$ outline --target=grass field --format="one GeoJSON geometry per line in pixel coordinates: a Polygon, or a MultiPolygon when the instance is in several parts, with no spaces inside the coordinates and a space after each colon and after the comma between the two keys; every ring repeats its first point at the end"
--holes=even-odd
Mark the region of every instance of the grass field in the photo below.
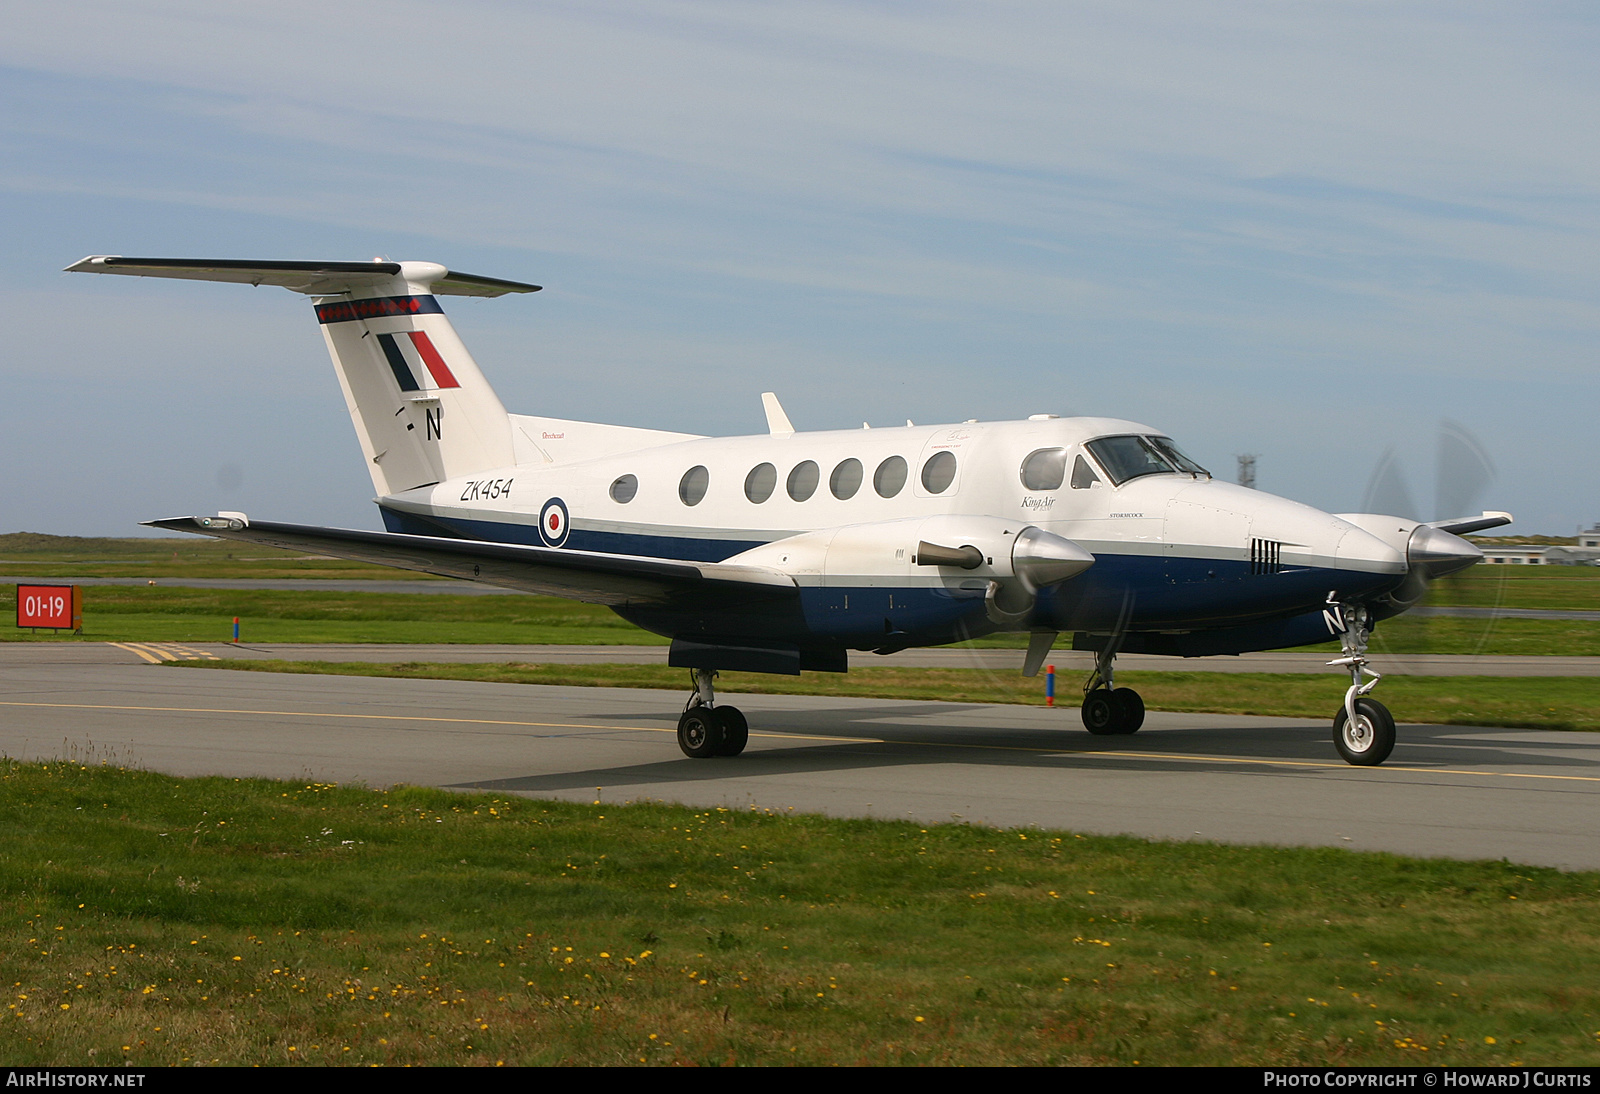
{"type": "MultiPolygon", "coordinates": [[[[1595,731],[1600,729],[1600,679],[1589,677],[1430,677],[1390,674],[1375,697],[1385,701],[1400,722],[1595,731]]],[[[728,703],[741,694],[829,695],[969,703],[1044,704],[1042,679],[975,669],[870,667],[846,674],[806,673],[799,677],[732,672],[719,674],[717,692],[728,703]]],[[[1139,690],[1149,709],[1330,719],[1342,700],[1346,680],[1336,674],[1257,674],[1118,671],[1117,683],[1139,690]]],[[[619,687],[687,690],[687,671],[658,665],[479,664],[224,660],[174,662],[175,667],[229,669],[272,672],[462,680],[564,686],[619,687]]],[[[1065,709],[1079,706],[1081,673],[1061,675],[1056,702],[1065,709]]],[[[1076,716],[1063,715],[1075,726],[1076,716]]]]}
{"type": "Polygon", "coordinates": [[[383,791],[246,780],[182,780],[84,763],[0,764],[0,891],[9,1006],[0,1019],[0,1052],[11,1066],[54,1064],[1137,1064],[1600,1065],[1599,874],[1336,851],[1147,842],[1032,829],[1011,831],[612,803],[580,805],[400,788],[383,791]]]}

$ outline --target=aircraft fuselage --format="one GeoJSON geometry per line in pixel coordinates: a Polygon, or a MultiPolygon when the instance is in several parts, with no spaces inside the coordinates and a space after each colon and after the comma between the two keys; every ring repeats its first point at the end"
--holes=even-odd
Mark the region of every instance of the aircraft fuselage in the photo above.
{"type": "MultiPolygon", "coordinates": [[[[1189,471],[1140,471],[1131,478],[1090,445],[1100,438],[1160,438],[1162,432],[1134,422],[1102,418],[1051,419],[684,439],[576,462],[527,462],[378,498],[390,531],[694,561],[752,563],[790,573],[802,591],[796,612],[742,611],[739,606],[619,606],[620,613],[661,634],[737,635],[858,649],[889,649],[963,639],[1002,629],[1058,630],[1092,634],[1168,632],[1134,643],[1181,652],[1197,632],[1230,631],[1213,653],[1324,640],[1331,633],[1319,614],[1326,599],[1367,599],[1397,586],[1407,569],[1404,553],[1354,524],[1304,505],[1189,471]],[[1025,618],[1006,628],[984,610],[990,581],[1011,577],[1005,537],[1030,524],[1072,541],[1094,555],[1094,565],[1069,581],[1043,588],[1025,618]],[[984,562],[970,569],[917,563],[917,545],[968,541],[984,551],[984,562]],[[1059,453],[1060,474],[1029,475],[1027,462],[1039,453],[1059,453]]],[[[581,442],[586,423],[515,418],[526,448],[581,442]]]]}

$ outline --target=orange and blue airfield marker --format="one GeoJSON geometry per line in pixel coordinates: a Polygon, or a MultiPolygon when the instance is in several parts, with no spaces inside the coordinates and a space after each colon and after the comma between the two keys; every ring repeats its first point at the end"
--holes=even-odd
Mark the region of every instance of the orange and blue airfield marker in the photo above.
{"type": "Polygon", "coordinates": [[[1055,700],[1055,669],[1054,665],[1047,665],[1046,670],[1045,691],[1047,707],[1053,707],[1055,700]]]}

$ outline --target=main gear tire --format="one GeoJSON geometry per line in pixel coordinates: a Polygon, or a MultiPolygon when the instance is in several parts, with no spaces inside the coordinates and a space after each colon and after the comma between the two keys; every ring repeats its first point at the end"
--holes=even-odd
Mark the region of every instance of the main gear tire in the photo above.
{"type": "Polygon", "coordinates": [[[1130,735],[1138,731],[1145,719],[1145,706],[1141,696],[1134,690],[1127,688],[1118,688],[1111,692],[1111,698],[1118,708],[1118,727],[1114,732],[1124,735],[1130,735]]]}
{"type": "Polygon", "coordinates": [[[1113,698],[1113,694],[1109,689],[1097,688],[1085,694],[1080,713],[1081,719],[1085,728],[1093,735],[1118,735],[1121,719],[1120,704],[1113,698]]]}
{"type": "Polygon", "coordinates": [[[711,708],[696,707],[686,711],[680,716],[677,732],[680,748],[689,758],[707,758],[719,755],[724,743],[724,731],[722,721],[711,708]]]}
{"type": "Polygon", "coordinates": [[[741,754],[748,742],[749,732],[747,719],[738,708],[730,706],[719,706],[713,709],[713,714],[721,724],[722,736],[722,743],[716,754],[720,756],[731,757],[741,754]]]}

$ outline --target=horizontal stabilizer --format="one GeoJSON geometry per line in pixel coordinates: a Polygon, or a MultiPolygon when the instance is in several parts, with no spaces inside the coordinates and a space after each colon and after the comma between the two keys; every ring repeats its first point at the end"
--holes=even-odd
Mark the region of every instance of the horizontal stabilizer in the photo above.
{"type": "Polygon", "coordinates": [[[458,539],[249,521],[232,514],[216,518],[182,517],[144,522],[146,526],[225,538],[474,581],[533,594],[556,596],[605,605],[670,602],[679,594],[693,593],[700,604],[722,592],[739,603],[761,594],[782,600],[798,594],[794,581],[786,575],[758,567],[689,562],[458,539]]]}
{"type": "Polygon", "coordinates": [[[431,292],[440,295],[495,297],[511,293],[540,292],[541,286],[456,272],[431,263],[370,262],[152,258],[113,256],[89,256],[65,268],[67,272],[107,273],[275,286],[310,295],[336,295],[387,282],[399,276],[431,284],[431,292]]]}

